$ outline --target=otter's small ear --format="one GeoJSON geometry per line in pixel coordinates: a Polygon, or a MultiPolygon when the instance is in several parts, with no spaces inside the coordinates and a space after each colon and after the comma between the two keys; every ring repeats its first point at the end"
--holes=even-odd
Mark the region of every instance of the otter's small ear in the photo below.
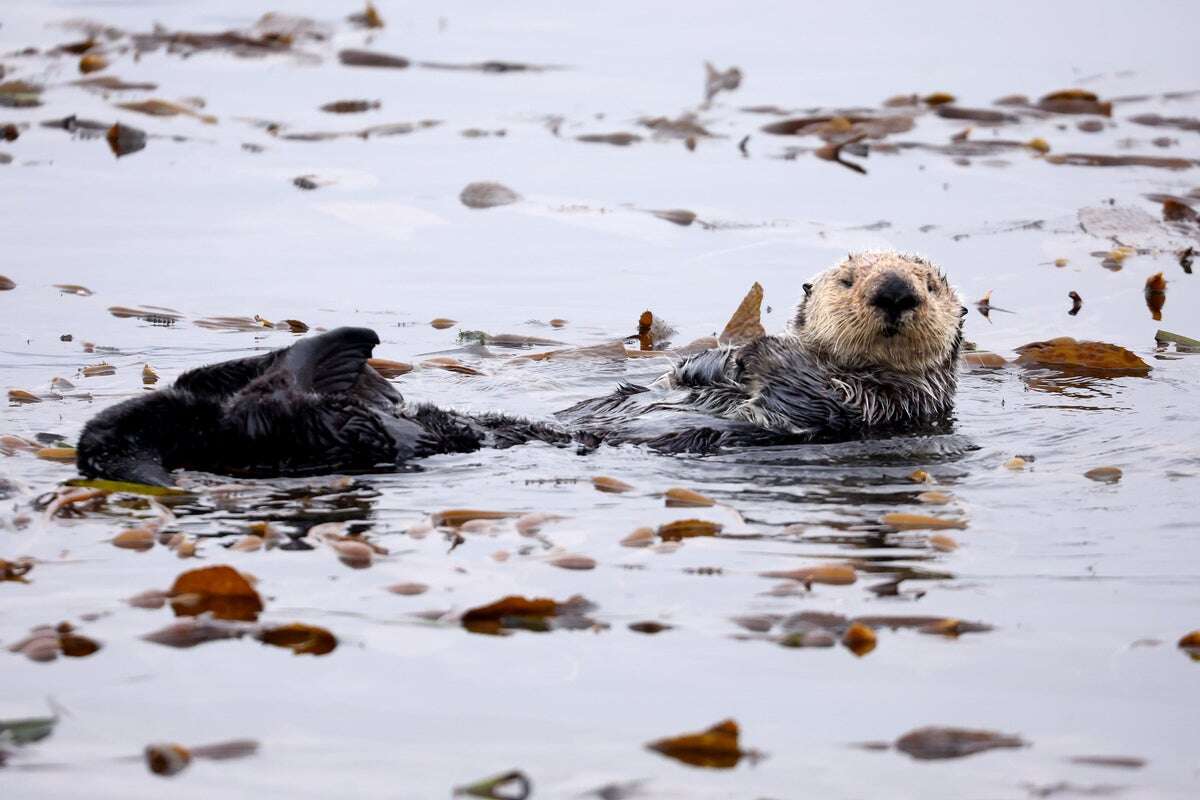
{"type": "Polygon", "coordinates": [[[810,283],[803,284],[803,289],[806,297],[811,295],[813,287],[814,286],[810,283]]]}
{"type": "Polygon", "coordinates": [[[965,317],[969,312],[967,308],[968,307],[962,306],[964,307],[960,307],[959,317],[965,317]]]}

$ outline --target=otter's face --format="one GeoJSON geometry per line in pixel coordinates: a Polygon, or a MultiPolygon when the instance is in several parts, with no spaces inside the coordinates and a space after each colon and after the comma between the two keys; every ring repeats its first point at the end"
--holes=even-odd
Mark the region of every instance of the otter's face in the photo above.
{"type": "Polygon", "coordinates": [[[966,310],[940,270],[922,258],[883,251],[853,254],[805,286],[805,294],[792,321],[792,333],[826,357],[846,368],[880,367],[896,371],[918,373],[938,365],[953,357],[961,339],[961,322],[966,310]]]}

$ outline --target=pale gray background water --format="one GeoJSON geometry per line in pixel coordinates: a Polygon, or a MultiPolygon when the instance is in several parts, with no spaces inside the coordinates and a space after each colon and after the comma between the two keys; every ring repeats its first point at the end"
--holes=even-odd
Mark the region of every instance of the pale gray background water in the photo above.
{"type": "MultiPolygon", "coordinates": [[[[1195,3],[813,4],[379,4],[388,25],[368,46],[425,61],[511,60],[571,67],[535,75],[347,69],[331,54],[366,41],[341,20],[357,3],[6,3],[0,11],[0,53],[79,39],[54,24],[84,16],[131,31],[248,27],[264,11],[306,14],[336,23],[335,44],[306,46],[322,63],[211,55],[120,57],[105,74],[159,83],[155,98],[203,97],[219,124],[133,115],[73,86],[76,59],[0,56],[12,78],[49,82],[42,109],[0,109],[0,123],[84,116],[179,136],[117,161],[103,144],[34,126],[0,149],[15,158],[0,170],[0,271],[19,286],[0,295],[0,373],[4,387],[44,392],[57,374],[95,397],[0,409],[0,433],[60,432],[70,439],[103,404],[138,393],[146,361],[168,381],[188,366],[289,343],[291,335],[154,327],[107,314],[109,305],[168,305],[192,318],[232,314],[375,326],[384,341],[376,355],[407,360],[454,347],[458,329],[538,335],[589,345],[627,334],[645,307],[674,322],[681,342],[718,330],[752,281],[764,284],[775,330],[806,279],[852,248],[889,246],[920,251],[943,265],[969,301],[992,289],[994,304],[1018,313],[968,316],[967,338],[1002,354],[1027,341],[1065,334],[1123,344],[1155,365],[1151,377],[1077,381],[1048,393],[1015,370],[964,375],[957,432],[980,449],[940,458],[927,446],[904,458],[823,449],[696,461],[619,448],[583,458],[544,446],[432,459],[423,473],[371,478],[373,530],[396,555],[363,572],[346,569],[328,551],[228,553],[209,542],[203,563],[230,563],[259,577],[269,620],[324,624],[343,641],[334,654],[313,660],[241,640],[176,652],[136,638],[169,622],[169,613],[127,608],[123,597],[169,584],[187,566],[163,548],[139,555],[106,544],[121,524],[106,516],[12,530],[12,519],[73,470],[20,455],[0,459],[0,473],[23,487],[0,514],[0,557],[38,556],[32,585],[0,585],[0,642],[13,642],[33,625],[106,613],[81,629],[106,645],[93,657],[40,664],[0,652],[0,719],[43,714],[48,695],[72,711],[50,739],[22,751],[0,775],[5,797],[148,796],[446,797],[452,786],[513,767],[528,772],[538,797],[571,797],[610,781],[646,778],[645,797],[1028,797],[1027,785],[1124,786],[1123,798],[1193,797],[1200,774],[1194,700],[1199,671],[1173,644],[1200,624],[1196,356],[1153,358],[1156,327],[1200,337],[1200,294],[1169,253],[1133,256],[1114,274],[1088,254],[1112,245],[1078,230],[1076,212],[1109,199],[1158,214],[1143,192],[1188,193],[1200,172],[1052,166],[1021,152],[1002,168],[915,152],[866,158],[867,177],[814,158],[773,159],[799,141],[759,133],[770,117],[738,112],[743,105],[873,107],[892,94],[944,90],[980,108],[1002,95],[1083,86],[1106,97],[1200,88],[1195,3]],[[996,631],[955,640],[885,630],[868,657],[734,640],[733,615],[806,611],[940,614],[989,622],[996,631]],[[413,622],[413,611],[468,608],[510,594],[590,597],[611,631],[488,638],[413,622]],[[894,510],[922,512],[907,476],[917,466],[933,472],[970,522],[957,551],[848,549],[814,540],[894,510]],[[926,583],[920,602],[877,600],[860,583],[779,599],[756,572],[805,565],[826,556],[887,555],[955,577],[926,583]],[[557,571],[513,531],[470,539],[449,557],[439,534],[416,541],[402,532],[429,512],[457,506],[560,512],[572,518],[545,531],[549,541],[600,561],[593,572],[557,571]],[[639,115],[677,115],[702,101],[704,59],[745,71],[744,86],[700,116],[721,137],[688,152],[677,140],[619,148],[573,142],[576,133],[634,131],[639,115]],[[846,747],[856,741],[890,739],[923,724],[957,724],[1022,734],[1034,746],[930,764],[846,747]],[[704,491],[736,507],[697,512],[760,539],[690,541],[671,555],[618,546],[632,528],[683,517],[650,494],[678,484],[704,491]],[[641,749],[646,740],[703,728],[728,716],[742,724],[744,744],[771,757],[728,772],[694,770],[641,749]],[[155,740],[198,744],[247,735],[264,743],[255,759],[193,766],[166,785],[138,763],[111,762],[155,740]],[[236,117],[275,119],[300,132],[435,118],[444,124],[397,138],[308,143],[278,140],[236,117]],[[526,198],[517,206],[472,212],[457,195],[474,180],[501,180],[526,198]],[[113,377],[77,378],[83,340],[118,349],[113,377]],[[1141,298],[1145,277],[1162,269],[1170,282],[1163,322],[1153,322],[1141,298]],[[637,210],[684,207],[728,227],[679,228],[637,210]],[[1135,771],[1069,765],[1067,756],[1141,755],[1150,765],[1135,771]],[[379,98],[382,110],[344,118],[316,111],[325,101],[379,98]],[[640,488],[634,497],[596,494],[586,478],[610,473],[640,488]],[[1081,476],[1098,465],[1120,465],[1126,477],[1114,487],[1081,476]],[[429,594],[404,599],[383,590],[401,579],[430,583],[429,594]],[[624,627],[645,618],[679,626],[652,638],[624,627]],[[290,185],[302,173],[337,181],[310,193],[290,185]],[[94,297],[60,296],[53,283],[87,284],[94,297]],[[1001,468],[1015,452],[1038,457],[1023,473],[1001,468]],[[505,138],[463,139],[459,130],[506,128],[505,138]],[[1069,318],[1069,290],[1084,295],[1084,312],[1069,318]],[[437,315],[462,322],[442,332],[424,324],[437,315]],[[688,575],[687,567],[722,567],[722,576],[688,575]],[[807,524],[805,536],[779,534],[783,523],[807,524]],[[568,318],[560,332],[527,321],[568,318]],[[560,139],[542,121],[563,116],[560,139]],[[735,146],[748,133],[749,160],[735,146]]],[[[405,395],[470,408],[541,414],[665,368],[663,362],[514,364],[460,355],[488,373],[473,379],[427,369],[397,381],[405,395]]],[[[1199,134],[1125,124],[1131,113],[1197,116],[1196,98],[1118,106],[1110,132],[1081,134],[1069,118],[1009,127],[1003,137],[1045,137],[1054,150],[1200,157],[1199,134]],[[1179,141],[1166,150],[1148,143],[1163,134],[1179,141]]],[[[901,141],[942,142],[965,125],[925,116],[901,141]]],[[[237,530],[237,514],[186,521],[196,534],[237,530]]]]}

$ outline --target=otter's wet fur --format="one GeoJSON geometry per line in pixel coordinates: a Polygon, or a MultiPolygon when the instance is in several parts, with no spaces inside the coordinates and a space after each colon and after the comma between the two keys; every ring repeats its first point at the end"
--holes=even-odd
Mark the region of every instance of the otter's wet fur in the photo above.
{"type": "Polygon", "coordinates": [[[84,475],[163,486],[173,485],[171,470],[185,468],[250,477],[392,470],[416,458],[440,453],[469,452],[485,447],[504,447],[536,440],[565,445],[572,438],[558,427],[496,414],[469,416],[423,404],[406,404],[402,396],[366,362],[379,339],[373,330],[362,328],[339,328],[261,356],[229,361],[184,372],[171,387],[109,407],[87,423],[78,443],[77,464],[84,475]]]}
{"type": "Polygon", "coordinates": [[[586,430],[608,442],[641,441],[669,450],[709,450],[725,446],[855,438],[936,428],[947,422],[953,409],[964,307],[942,272],[924,258],[887,251],[854,253],[803,287],[805,292],[784,333],[759,337],[739,347],[725,346],[690,357],[649,387],[626,384],[609,397],[586,401],[559,414],[559,420],[586,430]]]}
{"type": "Polygon", "coordinates": [[[255,477],[395,469],[424,456],[539,441],[555,445],[640,443],[665,452],[708,452],[725,447],[843,439],[936,428],[947,421],[953,407],[963,307],[943,275],[925,259],[888,252],[854,254],[804,287],[805,295],[784,333],[759,337],[739,347],[721,347],[688,358],[649,387],[623,384],[611,395],[582,402],[556,415],[557,425],[499,414],[467,415],[424,404],[410,404],[366,362],[379,338],[368,328],[341,328],[302,340],[287,349],[186,371],[171,387],[109,407],[87,423],[80,438],[76,462],[85,476],[172,486],[171,470],[184,468],[255,477]]]}

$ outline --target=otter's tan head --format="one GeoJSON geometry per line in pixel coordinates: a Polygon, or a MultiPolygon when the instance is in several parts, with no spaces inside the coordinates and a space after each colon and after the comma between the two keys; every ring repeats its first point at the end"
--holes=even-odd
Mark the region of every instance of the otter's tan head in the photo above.
{"type": "Polygon", "coordinates": [[[805,294],[791,322],[791,333],[801,338],[807,346],[846,369],[883,368],[905,373],[920,373],[955,358],[961,339],[961,326],[966,310],[940,270],[924,258],[884,250],[854,253],[804,286],[805,294]]]}

